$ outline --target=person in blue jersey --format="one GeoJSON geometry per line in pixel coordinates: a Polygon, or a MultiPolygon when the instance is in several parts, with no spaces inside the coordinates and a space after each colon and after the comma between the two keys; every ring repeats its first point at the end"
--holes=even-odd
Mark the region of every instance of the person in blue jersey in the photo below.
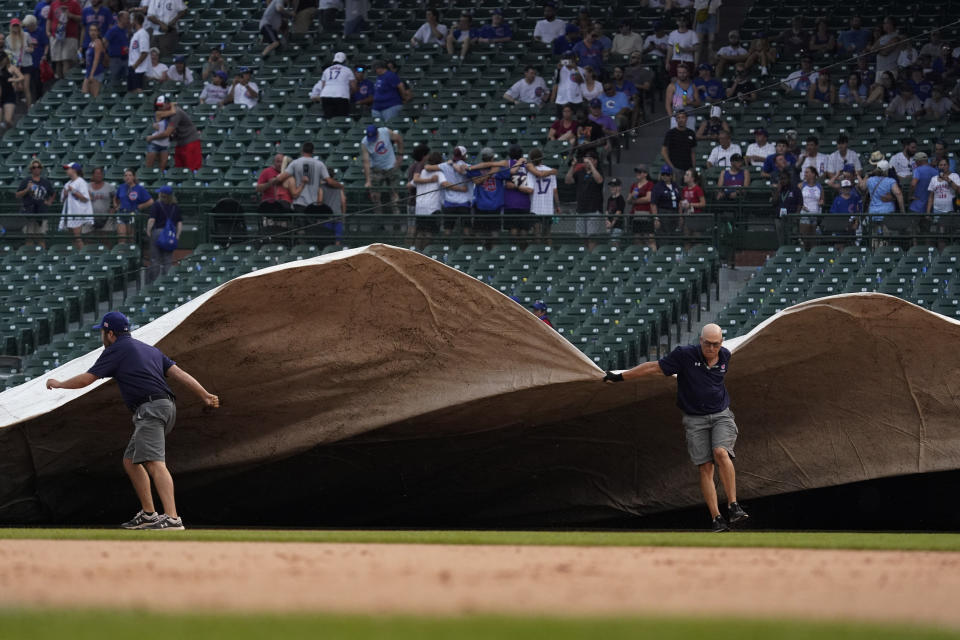
{"type": "Polygon", "coordinates": [[[366,67],[359,66],[354,69],[354,73],[356,84],[355,89],[351,95],[351,104],[354,111],[359,111],[365,114],[371,110],[374,99],[374,92],[375,86],[373,81],[366,77],[366,67]]]}
{"type": "Polygon", "coordinates": [[[124,173],[123,183],[118,186],[115,197],[114,207],[117,211],[117,232],[120,242],[130,242],[133,237],[133,232],[137,213],[153,207],[154,201],[147,190],[138,183],[135,168],[127,168],[124,173]]]}
{"type": "Polygon", "coordinates": [[[81,91],[95,98],[98,96],[105,76],[107,59],[107,43],[101,36],[100,27],[95,23],[89,25],[87,31],[89,35],[89,42],[85,49],[84,53],[86,66],[81,91]]]}
{"type": "Polygon", "coordinates": [[[141,503],[141,509],[131,520],[120,525],[126,529],[183,530],[185,525],[176,510],[173,479],[165,463],[165,438],[173,429],[176,417],[175,395],[167,383],[168,378],[189,389],[209,408],[219,408],[219,397],[209,392],[192,376],[156,348],[132,337],[128,318],[120,312],[112,311],[105,314],[100,323],[92,327],[100,331],[104,350],[89,370],[64,381],[50,378],[46,381],[46,389],[78,389],[86,387],[103,378],[114,378],[124,402],[133,414],[134,431],[123,456],[123,465],[141,503]],[[151,483],[156,490],[164,508],[163,515],[155,511],[151,483]]]}
{"type": "Polygon", "coordinates": [[[103,0],[90,0],[89,5],[84,8],[81,13],[81,21],[84,33],[82,35],[81,49],[85,51],[92,38],[89,33],[89,27],[94,24],[99,28],[99,33],[102,37],[114,23],[114,14],[108,7],[104,5],[103,0]]]}
{"type": "Polygon", "coordinates": [[[472,15],[467,11],[461,14],[456,27],[448,32],[446,38],[446,48],[449,55],[453,56],[457,55],[457,48],[461,58],[466,57],[469,50],[470,45],[479,38],[480,30],[474,26],[472,15]]]}
{"type": "Polygon", "coordinates": [[[511,179],[511,175],[520,172],[527,163],[523,157],[515,163],[512,168],[508,168],[502,163],[495,162],[494,150],[484,147],[481,151],[481,163],[470,166],[466,175],[474,182],[474,198],[475,216],[473,224],[473,231],[479,234],[498,235],[502,223],[501,214],[504,205],[505,183],[511,179]]]}
{"type": "Polygon", "coordinates": [[[374,63],[374,70],[377,76],[375,81],[372,108],[372,116],[386,122],[398,116],[404,103],[408,102],[412,97],[411,91],[395,72],[389,70],[385,61],[379,60],[374,63]]]}
{"type": "Polygon", "coordinates": [[[734,461],[738,430],[731,407],[731,399],[724,383],[732,353],[723,346],[723,335],[721,327],[715,324],[707,324],[702,328],[698,344],[679,346],[658,361],[646,362],[626,371],[620,372],[607,371],[602,380],[609,382],[620,382],[661,375],[677,377],[677,405],[682,410],[688,453],[692,461],[699,469],[700,489],[711,516],[713,532],[727,531],[730,524],[750,517],[737,502],[734,461]],[[720,514],[714,472],[718,472],[728,503],[728,519],[720,514]]]}
{"type": "Polygon", "coordinates": [[[107,54],[110,61],[108,71],[109,82],[114,89],[126,86],[127,63],[128,49],[130,41],[130,35],[129,31],[130,23],[129,12],[122,11],[117,14],[116,24],[111,25],[106,31],[104,37],[107,43],[107,54]]]}
{"type": "Polygon", "coordinates": [[[512,28],[504,21],[502,9],[497,8],[492,11],[491,22],[481,27],[479,31],[477,41],[480,43],[500,43],[512,40],[512,28]]]}

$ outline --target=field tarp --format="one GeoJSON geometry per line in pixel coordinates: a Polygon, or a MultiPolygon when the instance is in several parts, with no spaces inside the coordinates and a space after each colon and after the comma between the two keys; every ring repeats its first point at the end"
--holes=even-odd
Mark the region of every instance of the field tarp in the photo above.
{"type": "MultiPolygon", "coordinates": [[[[156,345],[221,398],[223,408],[209,413],[184,389],[178,389],[178,422],[167,443],[167,461],[177,480],[178,506],[193,522],[285,525],[550,525],[594,522],[624,514],[644,515],[688,507],[701,502],[696,474],[687,458],[673,379],[665,377],[620,384],[601,383],[602,372],[572,345],[515,302],[481,282],[412,251],[381,245],[276,266],[234,279],[134,332],[137,338],[156,345]]],[[[727,379],[740,431],[737,460],[740,495],[743,500],[876,478],[960,469],[960,375],[957,353],[960,324],[887,295],[855,294],[819,299],[790,308],[728,345],[734,353],[727,379]]],[[[130,415],[111,380],[77,391],[44,390],[45,376],[0,394],[0,524],[111,522],[137,508],[119,461],[131,431],[130,415]]],[[[63,379],[87,370],[100,351],[61,366],[49,376],[63,379]]]]}

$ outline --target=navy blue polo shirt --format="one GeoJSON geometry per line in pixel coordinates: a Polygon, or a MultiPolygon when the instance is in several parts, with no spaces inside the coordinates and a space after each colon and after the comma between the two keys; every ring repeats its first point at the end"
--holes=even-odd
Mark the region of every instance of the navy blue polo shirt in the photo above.
{"type": "Polygon", "coordinates": [[[112,377],[116,380],[124,402],[132,410],[149,395],[173,394],[166,382],[165,377],[167,370],[175,364],[158,349],[133,338],[128,333],[118,337],[115,343],[106,348],[88,372],[99,378],[112,377]]]}
{"type": "Polygon", "coordinates": [[[676,374],[678,378],[677,404],[684,413],[690,415],[705,415],[717,413],[728,408],[730,404],[730,398],[724,384],[724,378],[727,371],[730,357],[730,350],[720,347],[718,363],[710,368],[704,359],[699,345],[689,345],[676,347],[671,353],[659,360],[659,365],[664,374],[668,376],[676,374]]]}

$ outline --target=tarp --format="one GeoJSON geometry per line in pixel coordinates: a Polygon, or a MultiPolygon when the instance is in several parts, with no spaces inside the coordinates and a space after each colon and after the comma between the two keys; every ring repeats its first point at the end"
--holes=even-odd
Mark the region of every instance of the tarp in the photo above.
{"type": "MultiPolygon", "coordinates": [[[[589,522],[619,514],[650,514],[699,504],[697,476],[687,458],[673,379],[665,377],[620,384],[601,383],[602,372],[572,345],[518,304],[477,280],[417,253],[383,245],[372,246],[282,265],[237,278],[135,331],[136,338],[155,344],[222,399],[222,409],[206,413],[186,389],[178,389],[178,425],[168,439],[168,464],[176,476],[180,510],[204,521],[226,524],[402,524],[411,522],[512,524],[589,522]]],[[[820,299],[792,307],[728,345],[734,353],[727,379],[741,434],[737,449],[740,494],[745,499],[882,477],[960,468],[959,390],[956,351],[960,324],[895,298],[877,294],[856,294],[820,299]]],[[[130,415],[111,380],[78,391],[44,390],[45,376],[0,395],[0,523],[111,521],[137,506],[119,464],[131,430],[130,415]]],[[[49,374],[61,380],[86,370],[99,354],[94,352],[49,374]]]]}

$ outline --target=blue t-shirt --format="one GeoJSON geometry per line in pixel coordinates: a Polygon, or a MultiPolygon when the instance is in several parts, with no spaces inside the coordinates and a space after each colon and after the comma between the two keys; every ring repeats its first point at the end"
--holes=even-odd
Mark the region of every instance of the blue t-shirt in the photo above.
{"type": "Polygon", "coordinates": [[[614,96],[609,96],[604,93],[597,97],[601,101],[602,113],[606,116],[613,117],[617,115],[622,109],[630,107],[630,98],[624,91],[617,91],[614,96]]]}
{"type": "Polygon", "coordinates": [[[563,54],[574,47],[576,43],[580,42],[581,38],[578,32],[573,32],[559,37],[554,40],[552,46],[554,55],[558,56],[563,54]]]}
{"type": "Polygon", "coordinates": [[[604,63],[603,56],[604,47],[601,42],[595,40],[592,46],[588,47],[582,40],[572,47],[579,58],[579,66],[583,68],[589,66],[599,73],[603,68],[604,63]]]}
{"type": "Polygon", "coordinates": [[[921,103],[931,97],[933,87],[932,83],[924,79],[919,82],[916,82],[912,80],[908,80],[908,84],[912,87],[917,98],[921,103]]]}
{"type": "Polygon", "coordinates": [[[870,31],[863,29],[856,30],[846,30],[839,33],[837,39],[844,52],[858,53],[864,50],[869,42],[870,38],[870,31]],[[848,49],[852,44],[853,50],[848,49]]]}
{"type": "Polygon", "coordinates": [[[372,107],[375,110],[383,110],[403,103],[398,86],[403,82],[397,74],[388,70],[378,76],[374,83],[374,101],[372,107]]]}
{"type": "Polygon", "coordinates": [[[872,176],[867,179],[867,192],[870,196],[869,209],[869,213],[873,214],[878,213],[890,213],[894,212],[896,205],[895,199],[885,203],[882,198],[891,193],[892,189],[897,183],[895,179],[888,177],[876,176],[872,176]]]}
{"type": "Polygon", "coordinates": [[[461,42],[461,36],[465,34],[470,39],[475,39],[479,37],[480,31],[479,29],[472,27],[465,32],[460,29],[455,29],[453,32],[454,41],[461,42]]]}
{"type": "MultiPolygon", "coordinates": [[[[477,209],[484,211],[497,211],[503,208],[505,187],[504,182],[510,179],[509,169],[503,167],[495,173],[488,175],[483,182],[474,186],[474,201],[477,209]]],[[[488,173],[489,169],[482,170],[471,170],[467,172],[467,178],[475,178],[488,173]]]]}
{"type": "Polygon", "coordinates": [[[627,80],[623,80],[622,84],[618,87],[614,81],[614,86],[617,91],[625,93],[628,96],[634,96],[637,92],[637,88],[631,81],[627,80]]]}
{"type": "Polygon", "coordinates": [[[512,29],[508,24],[502,23],[499,27],[495,27],[491,24],[487,24],[480,28],[478,37],[488,39],[512,38],[512,29]]]}
{"type": "Polygon", "coordinates": [[[139,211],[139,205],[149,201],[151,197],[148,191],[142,185],[136,184],[132,189],[125,183],[121,183],[117,189],[117,198],[119,202],[119,211],[135,213],[139,211]]]}
{"type": "Polygon", "coordinates": [[[352,94],[351,98],[352,102],[356,103],[369,97],[374,94],[374,82],[369,79],[365,79],[358,83],[356,91],[352,94]]]}
{"type": "Polygon", "coordinates": [[[730,350],[720,347],[718,362],[712,367],[708,366],[703,356],[699,345],[678,346],[669,354],[659,360],[659,365],[664,374],[668,376],[676,374],[678,378],[677,397],[677,404],[684,413],[690,415],[703,415],[714,414],[729,408],[730,398],[724,383],[730,357],[730,350]]]}
{"type": "MultiPolygon", "coordinates": [[[[762,167],[762,171],[769,174],[772,174],[775,168],[775,159],[778,154],[774,153],[767,156],[762,167]]],[[[789,153],[785,153],[784,155],[789,165],[794,166],[796,163],[796,157],[789,153]]]]}
{"type": "Polygon", "coordinates": [[[89,43],[88,27],[92,24],[97,24],[102,37],[114,22],[114,16],[110,9],[105,6],[101,5],[100,9],[96,10],[91,6],[84,8],[81,13],[82,23],[83,39],[81,45],[81,49],[85,49],[89,43]]]}
{"type": "Polygon", "coordinates": [[[699,92],[701,100],[708,101],[714,101],[722,99],[726,97],[725,90],[723,83],[715,78],[711,78],[708,82],[699,77],[694,80],[694,84],[699,92]]]}
{"type": "Polygon", "coordinates": [[[107,42],[107,55],[111,58],[119,58],[128,56],[126,50],[129,46],[129,35],[126,30],[116,25],[112,25],[107,31],[104,36],[107,42]]]}
{"type": "Polygon", "coordinates": [[[167,393],[173,395],[165,379],[166,372],[176,364],[155,347],[144,343],[127,334],[120,335],[115,343],[106,348],[88,372],[99,378],[115,378],[125,404],[132,410],[148,396],[167,393]]]}
{"type": "Polygon", "coordinates": [[[837,214],[854,214],[862,212],[863,203],[859,193],[855,190],[851,190],[850,198],[845,198],[841,195],[836,196],[830,208],[830,213],[837,214]]]}
{"type": "Polygon", "coordinates": [[[909,206],[909,210],[913,212],[920,213],[926,212],[926,207],[928,200],[928,191],[930,180],[939,174],[938,170],[929,164],[925,164],[917,167],[913,172],[913,178],[917,179],[917,183],[913,193],[914,198],[909,206]]]}
{"type": "Polygon", "coordinates": [[[38,27],[35,31],[29,33],[29,36],[36,40],[36,44],[32,53],[33,68],[38,69],[43,59],[45,50],[49,43],[49,39],[42,27],[38,27]]]}

